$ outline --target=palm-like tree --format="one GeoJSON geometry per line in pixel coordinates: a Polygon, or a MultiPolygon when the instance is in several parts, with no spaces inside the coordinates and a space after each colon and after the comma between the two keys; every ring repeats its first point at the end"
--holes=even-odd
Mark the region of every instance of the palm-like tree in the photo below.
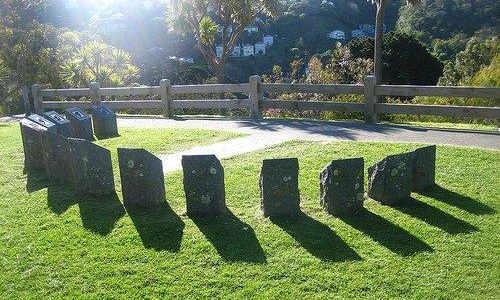
{"type": "MultiPolygon", "coordinates": [[[[382,79],[382,44],[383,26],[385,11],[386,6],[389,0],[368,0],[376,5],[376,18],[375,31],[374,62],[374,73],[376,84],[380,83],[382,79]]],[[[407,4],[415,5],[421,2],[423,0],[406,0],[407,4]]]]}

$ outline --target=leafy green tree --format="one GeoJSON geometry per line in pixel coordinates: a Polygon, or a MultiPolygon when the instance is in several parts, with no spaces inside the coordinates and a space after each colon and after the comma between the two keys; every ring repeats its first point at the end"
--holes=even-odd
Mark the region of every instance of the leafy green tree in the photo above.
{"type": "Polygon", "coordinates": [[[484,40],[477,38],[473,38],[468,41],[465,50],[458,53],[454,61],[448,63],[445,67],[443,75],[438,82],[442,85],[466,85],[471,84],[473,77],[482,69],[489,66],[500,52],[500,43],[499,38],[495,37],[490,39],[484,40]]]}
{"type": "MultiPolygon", "coordinates": [[[[369,0],[376,5],[376,14],[375,33],[374,60],[374,72],[376,84],[382,82],[382,65],[383,61],[382,48],[382,39],[385,10],[389,0],[369,0]]],[[[420,2],[422,0],[406,0],[407,3],[413,5],[420,2]]]]}
{"type": "Polygon", "coordinates": [[[120,86],[132,84],[136,81],[139,75],[139,69],[132,64],[130,54],[124,51],[100,42],[92,42],[87,44],[81,49],[66,63],[61,68],[61,76],[65,83],[71,86],[85,86],[94,81],[98,82],[103,86],[120,86]]]}
{"type": "Polygon", "coordinates": [[[236,44],[241,36],[246,26],[252,24],[258,15],[265,14],[276,16],[280,11],[280,0],[172,0],[169,8],[168,17],[172,28],[186,34],[193,34],[196,38],[196,47],[211,66],[217,78],[218,82],[223,82],[224,78],[224,69],[227,61],[236,44]],[[222,55],[218,58],[214,47],[217,35],[217,30],[219,24],[222,28],[220,37],[222,49],[222,55]]]}
{"type": "MultiPolygon", "coordinates": [[[[436,59],[427,49],[426,47],[415,38],[407,34],[394,32],[384,35],[382,53],[384,63],[382,67],[382,76],[383,80],[378,82],[386,84],[404,84],[427,85],[435,85],[442,74],[443,70],[443,64],[436,59]]],[[[347,45],[355,58],[373,59],[373,54],[374,40],[369,38],[350,41],[347,45]]]]}

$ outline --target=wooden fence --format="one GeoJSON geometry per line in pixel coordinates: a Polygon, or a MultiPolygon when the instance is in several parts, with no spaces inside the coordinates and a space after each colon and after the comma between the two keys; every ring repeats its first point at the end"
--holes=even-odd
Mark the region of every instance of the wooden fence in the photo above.
{"type": "Polygon", "coordinates": [[[251,111],[254,118],[260,118],[263,110],[276,109],[355,112],[364,113],[366,122],[373,123],[377,122],[379,114],[398,114],[467,117],[491,119],[500,119],[500,107],[451,106],[377,103],[377,99],[383,96],[432,96],[500,99],[500,88],[488,87],[455,87],[433,86],[379,85],[375,85],[375,79],[372,75],[365,78],[364,84],[267,84],[262,82],[260,76],[251,76],[248,83],[235,84],[189,85],[171,85],[169,80],[165,79],[161,81],[160,86],[110,88],[100,88],[99,83],[91,83],[89,88],[65,89],[41,89],[40,85],[33,85],[32,90],[34,110],[39,113],[49,109],[64,109],[75,106],[86,108],[98,103],[104,103],[113,109],[148,108],[162,109],[164,117],[171,117],[176,109],[194,108],[199,109],[247,109],[251,111]],[[307,93],[337,95],[343,94],[364,96],[364,103],[320,101],[284,100],[269,99],[265,96],[274,93],[307,93]],[[237,93],[249,95],[247,99],[219,99],[179,100],[175,99],[175,95],[196,94],[223,94],[225,93],[237,93]],[[128,100],[102,101],[102,97],[108,96],[158,96],[158,100],[128,100]],[[91,101],[46,101],[56,97],[69,98],[87,97],[91,101]]]}

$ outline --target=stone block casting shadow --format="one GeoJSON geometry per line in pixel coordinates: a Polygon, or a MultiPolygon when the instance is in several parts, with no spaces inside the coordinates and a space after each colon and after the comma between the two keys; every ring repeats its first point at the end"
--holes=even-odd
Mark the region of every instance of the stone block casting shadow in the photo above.
{"type": "Polygon", "coordinates": [[[450,234],[469,233],[479,230],[476,227],[441,210],[437,208],[425,203],[412,198],[406,202],[405,202],[393,207],[396,209],[406,214],[419,219],[450,234]]]}
{"type": "Polygon", "coordinates": [[[181,219],[171,208],[166,202],[164,202],[156,206],[148,207],[140,207],[131,205],[127,205],[126,208],[127,212],[134,224],[145,248],[157,250],[157,251],[166,250],[172,252],[179,252],[185,225],[181,219]]]}
{"type": "Polygon", "coordinates": [[[479,215],[491,214],[496,213],[494,209],[467,196],[465,196],[449,190],[443,187],[437,185],[433,187],[420,192],[419,194],[436,200],[458,208],[472,214],[479,215]]]}
{"type": "Polygon", "coordinates": [[[231,262],[246,262],[263,264],[267,262],[265,254],[253,230],[250,226],[239,219],[229,210],[223,215],[215,217],[190,217],[204,235],[212,244],[220,256],[225,260],[231,262]]]}
{"type": "Polygon", "coordinates": [[[116,193],[103,196],[76,196],[68,185],[57,185],[48,187],[47,202],[51,210],[57,214],[61,214],[67,210],[70,206],[77,204],[79,207],[81,220],[84,228],[94,233],[104,236],[109,234],[113,229],[117,221],[125,215],[125,210],[116,193]]]}
{"type": "Polygon", "coordinates": [[[362,209],[356,216],[342,216],[341,219],[354,228],[371,237],[371,239],[385,247],[391,251],[402,256],[410,256],[420,252],[433,252],[433,249],[426,243],[404,229],[373,213],[366,209],[362,209]]]}
{"type": "Polygon", "coordinates": [[[40,171],[36,171],[28,170],[24,169],[24,174],[26,174],[26,190],[28,193],[32,193],[40,190],[45,188],[49,185],[47,176],[46,176],[44,172],[40,171]]]}
{"type": "Polygon", "coordinates": [[[307,251],[312,255],[323,261],[330,261],[334,262],[360,260],[362,259],[351,247],[337,235],[326,225],[308,216],[301,211],[299,214],[294,217],[286,218],[271,218],[272,222],[281,228],[291,236],[307,251]]]}

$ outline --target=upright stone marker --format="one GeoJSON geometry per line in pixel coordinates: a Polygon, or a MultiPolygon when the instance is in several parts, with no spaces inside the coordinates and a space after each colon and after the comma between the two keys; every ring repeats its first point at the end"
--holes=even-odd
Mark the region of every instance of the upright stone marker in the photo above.
{"type": "Polygon", "coordinates": [[[323,169],[320,175],[320,201],[325,210],[330,214],[335,215],[349,215],[354,214],[363,208],[364,196],[364,158],[355,158],[353,159],[335,160],[323,169]]]}
{"type": "Polygon", "coordinates": [[[417,149],[413,152],[413,156],[411,178],[411,191],[420,191],[435,185],[435,175],[436,153],[436,146],[434,145],[432,146],[425,147],[417,149]]]}
{"type": "Polygon", "coordinates": [[[376,164],[368,168],[368,176],[369,180],[368,193],[369,197],[383,204],[391,205],[401,201],[408,200],[410,197],[410,192],[411,184],[410,179],[412,168],[413,153],[405,153],[386,157],[386,158],[376,164]]]}
{"type": "Polygon", "coordinates": [[[66,110],[65,112],[66,118],[70,121],[72,130],[72,136],[76,138],[88,140],[93,140],[93,134],[91,117],[84,112],[80,108],[74,107],[66,110]]]}
{"type": "Polygon", "coordinates": [[[43,147],[45,166],[45,170],[48,178],[55,183],[60,183],[71,182],[71,173],[69,157],[68,139],[66,137],[50,131],[45,131],[43,135],[43,147]]]}
{"type": "Polygon", "coordinates": [[[287,158],[285,159],[274,159],[264,160],[262,166],[260,176],[261,208],[265,217],[276,217],[296,215],[300,212],[300,195],[298,187],[298,176],[299,166],[297,158],[287,158]]]}
{"type": "Polygon", "coordinates": [[[48,129],[28,119],[25,118],[20,121],[20,125],[25,159],[24,163],[27,170],[45,171],[45,166],[44,159],[42,142],[43,138],[43,133],[48,129]]]}
{"type": "Polygon", "coordinates": [[[78,195],[85,195],[89,194],[96,195],[102,195],[111,194],[115,192],[111,154],[109,150],[96,145],[89,141],[81,139],[68,138],[69,149],[70,165],[75,193],[78,195]]]}
{"type": "Polygon", "coordinates": [[[103,104],[99,104],[91,107],[93,126],[95,135],[103,138],[114,137],[118,136],[118,130],[117,125],[116,114],[106,106],[103,104]]]}
{"type": "Polygon", "coordinates": [[[27,118],[32,121],[46,128],[48,131],[57,132],[57,128],[56,124],[41,116],[37,114],[32,114],[27,117],[27,118]]]}
{"type": "Polygon", "coordinates": [[[71,125],[69,121],[63,116],[54,111],[44,112],[44,117],[52,122],[56,124],[57,133],[66,137],[71,137],[71,125]]]}
{"type": "Polygon", "coordinates": [[[186,199],[187,213],[190,216],[215,216],[223,214],[226,210],[225,197],[224,174],[224,170],[218,159],[213,155],[191,155],[182,157],[183,177],[183,182],[186,199]]]}
{"type": "Polygon", "coordinates": [[[118,148],[118,156],[122,189],[123,199],[125,206],[140,206],[145,207],[158,205],[165,201],[165,190],[163,169],[161,160],[149,152],[143,149],[130,149],[118,148]]]}

